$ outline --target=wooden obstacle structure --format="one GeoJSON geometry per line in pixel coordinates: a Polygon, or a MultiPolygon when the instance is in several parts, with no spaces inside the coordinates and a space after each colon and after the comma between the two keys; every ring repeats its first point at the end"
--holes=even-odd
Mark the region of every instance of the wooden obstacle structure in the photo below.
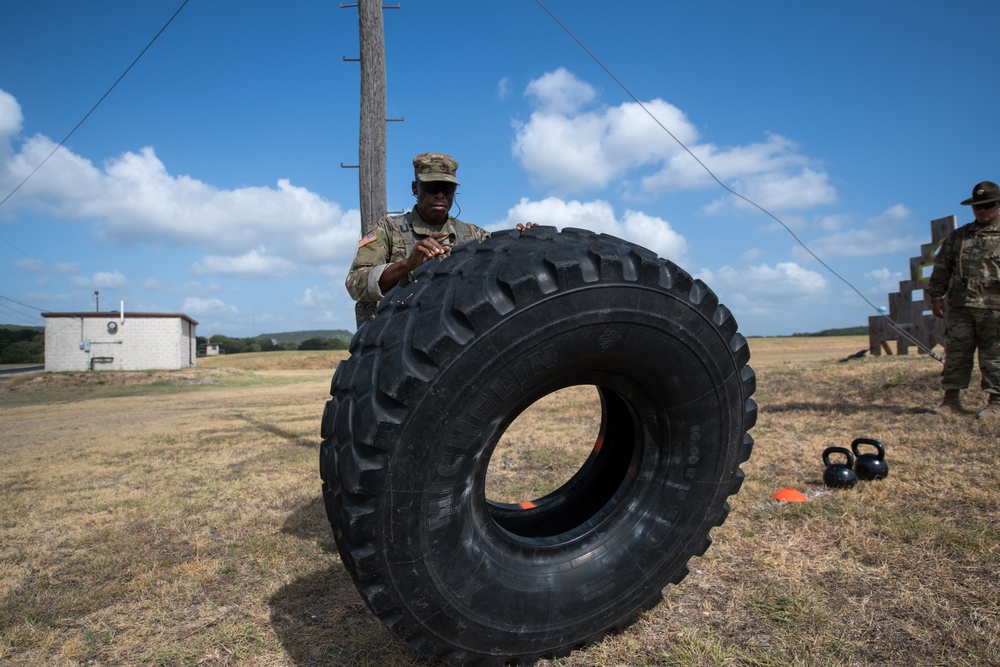
{"type": "Polygon", "coordinates": [[[920,256],[910,258],[910,279],[899,283],[899,292],[888,294],[889,315],[870,316],[868,321],[871,355],[878,356],[883,352],[893,354],[889,341],[896,341],[897,354],[906,355],[913,341],[918,341],[917,352],[922,353],[944,343],[945,321],[931,315],[931,299],[926,290],[937,252],[942,242],[956,227],[955,215],[931,221],[931,243],[922,245],[920,256]],[[921,298],[914,302],[913,291],[921,291],[921,298]]]}

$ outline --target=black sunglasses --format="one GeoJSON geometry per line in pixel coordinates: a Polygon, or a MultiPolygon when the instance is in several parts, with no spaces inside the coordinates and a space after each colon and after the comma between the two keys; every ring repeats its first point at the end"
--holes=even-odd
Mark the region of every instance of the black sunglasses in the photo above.
{"type": "Polygon", "coordinates": [[[449,195],[455,193],[457,186],[453,183],[438,181],[425,182],[421,181],[419,184],[422,190],[430,194],[442,194],[449,195]]]}
{"type": "Polygon", "coordinates": [[[975,210],[988,210],[1000,205],[1000,201],[991,202],[979,204],[973,204],[972,207],[975,210]]]}

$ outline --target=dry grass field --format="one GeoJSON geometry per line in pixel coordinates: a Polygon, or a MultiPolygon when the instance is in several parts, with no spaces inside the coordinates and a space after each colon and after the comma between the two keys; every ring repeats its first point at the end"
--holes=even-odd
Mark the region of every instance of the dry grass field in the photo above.
{"type": "MultiPolygon", "coordinates": [[[[0,665],[96,665],[403,666],[428,664],[389,634],[365,606],[338,557],[321,503],[317,458],[319,421],[339,352],[245,354],[199,361],[199,368],[175,372],[30,374],[0,377],[0,665]]],[[[973,413],[984,401],[978,389],[968,392],[969,415],[944,419],[927,411],[938,400],[939,363],[922,355],[839,360],[867,346],[867,338],[751,339],[759,408],[754,455],[744,466],[746,481],[706,555],[690,562],[691,575],[664,591],[665,600],[626,631],[546,666],[749,665],[1000,665],[1000,426],[979,423],[973,413]],[[890,477],[836,492],[822,486],[822,449],[848,445],[859,436],[885,443],[890,477]],[[806,503],[777,503],[771,493],[792,486],[810,497],[806,503]]],[[[519,498],[566,480],[597,432],[593,391],[582,387],[549,396],[516,421],[491,462],[488,493],[493,499],[519,498]]]]}

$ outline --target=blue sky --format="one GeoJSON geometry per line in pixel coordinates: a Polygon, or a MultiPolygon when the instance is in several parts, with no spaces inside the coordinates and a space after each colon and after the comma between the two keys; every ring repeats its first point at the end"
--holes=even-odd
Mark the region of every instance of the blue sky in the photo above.
{"type": "MultiPolygon", "coordinates": [[[[184,313],[199,321],[198,334],[239,336],[307,329],[354,329],[353,306],[342,284],[360,233],[357,171],[339,166],[358,162],[359,65],[341,59],[358,55],[357,12],[330,1],[191,0],[151,48],[61,149],[0,208],[0,322],[42,325],[41,311],[92,311],[97,289],[102,309],[184,313]]],[[[1000,181],[998,103],[995,4],[984,2],[699,2],[544,0],[546,5],[662,123],[729,186],[780,217],[813,251],[878,306],[909,276],[909,261],[930,238],[930,220],[953,215],[967,223],[971,212],[960,204],[979,180],[1000,181]]],[[[781,225],[727,193],[533,1],[402,0],[400,8],[385,11],[389,116],[406,120],[388,124],[388,207],[409,208],[412,155],[431,149],[457,157],[462,184],[452,214],[495,231],[525,220],[604,231],[648,247],[706,281],[735,315],[744,335],[780,335],[865,324],[874,309],[802,249],[781,225]]],[[[182,4],[182,0],[8,0],[0,5],[0,198],[5,197],[74,128],[182,4]]]]}

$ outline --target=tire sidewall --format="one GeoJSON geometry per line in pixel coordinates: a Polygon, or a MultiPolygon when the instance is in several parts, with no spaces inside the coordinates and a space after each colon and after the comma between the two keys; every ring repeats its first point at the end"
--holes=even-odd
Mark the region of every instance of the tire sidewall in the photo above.
{"type": "Polygon", "coordinates": [[[413,403],[388,464],[387,492],[379,507],[378,523],[387,563],[406,563],[390,573],[411,614],[431,632],[455,644],[454,627],[467,628],[461,638],[471,652],[490,653],[495,636],[513,643],[504,648],[515,653],[548,649],[555,643],[575,643],[630,616],[668,582],[679,578],[690,555],[700,552],[711,525],[716,525],[738,463],[731,444],[743,436],[743,389],[730,345],[698,307],[670,291],[622,282],[552,294],[505,317],[496,327],[476,337],[442,365],[413,403]],[[483,492],[489,458],[504,429],[529,405],[547,393],[573,384],[595,384],[620,393],[633,408],[639,428],[637,469],[606,509],[568,537],[528,539],[505,531],[490,518],[483,492]]]}

